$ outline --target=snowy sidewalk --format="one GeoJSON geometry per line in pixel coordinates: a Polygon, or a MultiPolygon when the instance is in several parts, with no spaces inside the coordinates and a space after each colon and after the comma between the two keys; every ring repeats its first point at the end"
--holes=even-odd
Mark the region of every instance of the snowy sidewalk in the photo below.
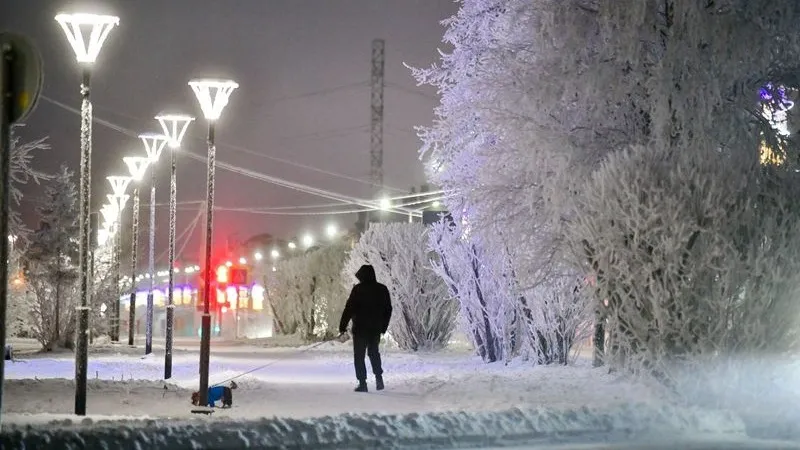
{"type": "MultiPolygon", "coordinates": [[[[268,363],[269,367],[237,379],[240,388],[234,392],[234,409],[217,411],[213,418],[255,418],[275,416],[297,418],[315,417],[345,413],[403,413],[449,411],[495,411],[514,407],[531,408],[544,407],[562,409],[664,401],[647,388],[582,364],[565,367],[532,367],[521,364],[506,366],[499,364],[486,365],[468,353],[448,352],[418,355],[389,352],[384,354],[387,391],[353,394],[354,379],[350,354],[345,343],[302,353],[285,349],[243,348],[224,357],[211,357],[211,382],[216,383],[268,363]]],[[[155,354],[147,358],[131,355],[91,355],[89,365],[88,411],[91,415],[190,418],[190,394],[198,384],[198,357],[196,353],[186,352],[174,356],[173,380],[163,383],[163,354],[155,354]]],[[[70,354],[53,357],[39,357],[8,364],[4,403],[5,420],[16,423],[38,422],[59,415],[69,416],[74,403],[74,362],[70,354]]]]}

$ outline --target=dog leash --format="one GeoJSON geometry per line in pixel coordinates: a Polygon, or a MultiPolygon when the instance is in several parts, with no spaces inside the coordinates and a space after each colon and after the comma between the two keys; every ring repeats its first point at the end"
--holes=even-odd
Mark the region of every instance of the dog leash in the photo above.
{"type": "MultiPolygon", "coordinates": [[[[263,365],[239,374],[220,382],[213,384],[208,387],[213,387],[220,386],[224,384],[246,375],[259,371],[265,368],[287,359],[288,358],[284,357],[270,362],[263,365]]],[[[299,355],[318,347],[323,344],[329,342],[336,340],[342,337],[343,333],[335,337],[327,340],[324,340],[309,346],[301,350],[292,353],[289,355],[299,355]]]]}

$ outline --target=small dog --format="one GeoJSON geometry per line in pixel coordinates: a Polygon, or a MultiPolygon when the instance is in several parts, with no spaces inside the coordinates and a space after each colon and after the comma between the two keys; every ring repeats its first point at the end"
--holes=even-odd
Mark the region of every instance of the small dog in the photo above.
{"type": "MultiPolygon", "coordinates": [[[[208,393],[208,406],[214,408],[216,401],[222,401],[222,408],[228,408],[232,407],[233,398],[232,395],[232,390],[237,389],[238,385],[232,380],[230,386],[214,386],[209,388],[208,393]]],[[[200,401],[199,391],[197,391],[192,393],[191,397],[191,401],[194,406],[205,406],[203,405],[199,405],[200,401]]]]}

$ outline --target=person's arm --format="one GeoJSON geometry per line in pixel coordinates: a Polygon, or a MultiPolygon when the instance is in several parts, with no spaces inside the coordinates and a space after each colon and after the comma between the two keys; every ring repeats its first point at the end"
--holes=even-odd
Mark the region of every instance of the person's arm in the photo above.
{"type": "Polygon", "coordinates": [[[391,318],[392,312],[391,297],[388,288],[384,287],[384,318],[383,329],[382,333],[385,334],[388,330],[391,318]]]}
{"type": "Polygon", "coordinates": [[[351,292],[347,301],[341,317],[339,328],[339,332],[342,334],[345,332],[348,324],[352,318],[354,306],[356,295],[356,286],[354,286],[351,292]]]}

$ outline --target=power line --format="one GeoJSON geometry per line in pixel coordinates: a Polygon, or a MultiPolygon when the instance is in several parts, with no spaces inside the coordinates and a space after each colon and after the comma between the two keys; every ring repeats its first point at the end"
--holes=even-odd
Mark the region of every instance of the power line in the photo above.
{"type": "MultiPolygon", "coordinates": [[[[232,144],[218,141],[216,146],[223,147],[260,157],[331,176],[371,186],[374,184],[370,181],[315,167],[310,165],[297,162],[283,158],[277,157],[232,144]]],[[[94,122],[116,131],[134,138],[138,138],[139,133],[134,132],[111,122],[101,119],[94,115],[93,118],[94,122]]],[[[56,106],[79,115],[80,110],[44,95],[43,94],[40,98],[56,106]]],[[[193,139],[205,142],[206,138],[195,135],[190,135],[193,139]]],[[[389,189],[397,191],[403,191],[393,187],[389,189]]]]}
{"type": "MultiPolygon", "coordinates": [[[[286,180],[229,164],[221,161],[217,161],[217,167],[256,179],[302,192],[338,201],[375,209],[374,202],[368,200],[336,193],[334,192],[286,180]]],[[[132,136],[138,136],[138,133],[94,116],[93,121],[127,135],[132,136]]],[[[183,153],[192,158],[202,162],[207,162],[206,156],[201,156],[191,152],[187,151],[183,153]]],[[[401,208],[390,208],[394,212],[400,212],[418,216],[419,218],[419,213],[401,208]]],[[[58,102],[53,103],[75,113],[80,114],[78,110],[62,103],[58,102]]]]}

